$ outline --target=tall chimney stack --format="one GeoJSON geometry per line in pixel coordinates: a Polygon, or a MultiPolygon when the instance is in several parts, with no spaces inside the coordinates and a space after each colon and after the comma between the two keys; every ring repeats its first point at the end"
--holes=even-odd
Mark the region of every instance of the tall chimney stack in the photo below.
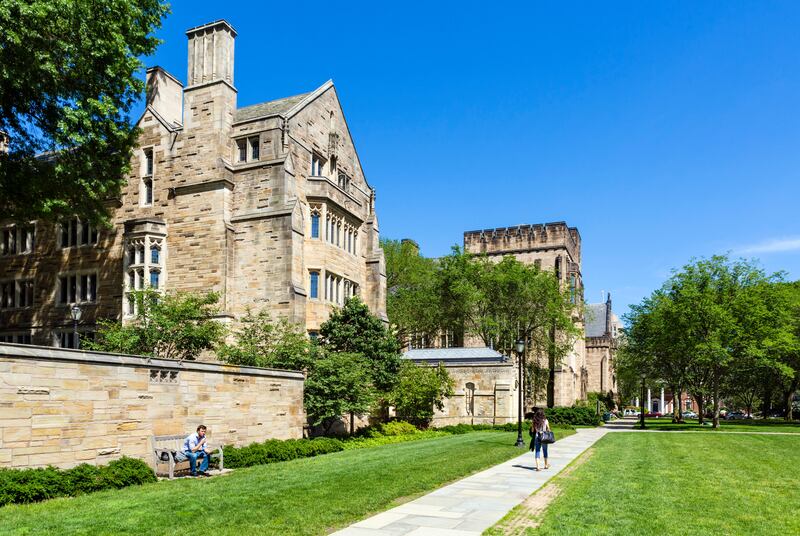
{"type": "Polygon", "coordinates": [[[189,87],[217,81],[223,81],[232,86],[234,82],[233,76],[234,58],[234,41],[237,33],[226,20],[219,20],[190,29],[186,32],[188,39],[188,67],[187,86],[189,87]]]}

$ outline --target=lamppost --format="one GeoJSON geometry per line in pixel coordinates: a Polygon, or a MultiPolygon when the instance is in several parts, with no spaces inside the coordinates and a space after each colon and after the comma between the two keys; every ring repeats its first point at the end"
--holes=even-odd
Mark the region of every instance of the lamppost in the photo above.
{"type": "Polygon", "coordinates": [[[518,355],[519,373],[518,387],[519,391],[518,428],[518,436],[515,445],[517,447],[525,447],[525,443],[523,439],[522,431],[523,403],[524,396],[523,385],[523,372],[524,362],[525,340],[520,339],[515,342],[515,349],[518,355]]]}
{"type": "Polygon", "coordinates": [[[77,304],[72,306],[70,310],[70,314],[73,321],[73,344],[75,348],[80,348],[80,344],[78,336],[78,323],[81,318],[82,312],[81,308],[77,304]]]}
{"type": "Polygon", "coordinates": [[[645,428],[645,397],[646,389],[645,385],[646,375],[645,373],[641,373],[642,386],[641,389],[641,397],[640,420],[640,426],[643,431],[645,428]]]}

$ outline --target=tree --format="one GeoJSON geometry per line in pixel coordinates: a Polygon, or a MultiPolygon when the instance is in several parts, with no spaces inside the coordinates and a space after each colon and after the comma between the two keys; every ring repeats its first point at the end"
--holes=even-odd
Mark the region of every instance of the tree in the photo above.
{"type": "Polygon", "coordinates": [[[437,290],[442,308],[442,329],[460,330],[476,334],[487,346],[491,346],[508,355],[513,355],[515,341],[521,338],[526,340],[526,355],[534,358],[527,359],[526,376],[528,380],[528,393],[534,397],[546,370],[547,375],[548,407],[553,405],[555,370],[572,348],[579,332],[574,319],[580,315],[580,307],[577,298],[571,294],[570,289],[563,289],[555,274],[521,262],[512,256],[507,256],[496,262],[484,256],[472,256],[455,247],[451,255],[440,260],[440,269],[437,273],[437,290]],[[541,366],[540,359],[546,359],[546,367],[541,366]]]}
{"type": "Polygon", "coordinates": [[[396,336],[401,343],[406,343],[412,336],[432,340],[439,333],[441,324],[439,298],[435,289],[436,266],[433,260],[421,256],[417,245],[408,239],[403,241],[382,239],[381,244],[386,262],[387,284],[387,314],[396,336]]]}
{"type": "Polygon", "coordinates": [[[189,360],[196,359],[203,350],[212,350],[222,341],[225,331],[224,326],[214,319],[219,295],[213,292],[204,294],[182,293],[170,293],[163,295],[151,290],[134,292],[137,314],[134,320],[126,323],[111,321],[100,321],[95,341],[83,341],[84,347],[91,350],[158,357],[168,359],[189,360]]]}
{"type": "Polygon", "coordinates": [[[153,54],[159,42],[152,34],[168,11],[167,5],[159,0],[5,0],[0,3],[0,114],[0,132],[7,136],[7,151],[0,151],[0,214],[17,220],[46,219],[52,220],[76,214],[94,224],[108,221],[108,201],[118,197],[129,170],[130,153],[136,142],[137,132],[130,123],[128,113],[143,91],[143,84],[135,75],[141,64],[139,56],[153,54]]]}
{"type": "Polygon", "coordinates": [[[354,433],[354,415],[369,412],[375,403],[377,394],[371,382],[372,372],[361,354],[346,352],[332,352],[317,360],[305,383],[304,399],[306,411],[312,424],[324,426],[326,435],[330,430],[331,426],[344,415],[350,415],[350,434],[354,433]]]}
{"type": "MultiPolygon", "coordinates": [[[[714,407],[713,425],[718,428],[721,396],[726,390],[747,388],[745,376],[781,367],[780,356],[790,360],[798,348],[785,326],[792,324],[785,318],[789,307],[779,299],[780,274],[767,275],[753,264],[744,260],[732,261],[723,255],[693,262],[674,272],[668,281],[640,306],[634,306],[626,319],[630,325],[627,331],[628,344],[622,362],[628,367],[635,367],[652,378],[663,379],[679,392],[682,384],[695,397],[702,420],[706,399],[710,398],[714,407]]],[[[786,372],[796,370],[787,365],[786,372]]]]}
{"type": "Polygon", "coordinates": [[[326,352],[333,353],[338,352],[358,355],[364,362],[371,375],[371,383],[380,393],[388,394],[396,383],[400,364],[400,347],[398,341],[388,330],[381,320],[371,313],[366,305],[357,297],[352,297],[339,309],[334,310],[327,321],[320,326],[320,341],[326,352]]]}
{"type": "Polygon", "coordinates": [[[413,362],[407,361],[402,364],[399,375],[399,380],[393,392],[392,400],[394,404],[398,418],[412,423],[418,426],[427,427],[434,414],[435,409],[442,410],[444,406],[444,398],[454,396],[454,382],[441,362],[435,367],[414,364],[413,362]]]}
{"type": "Polygon", "coordinates": [[[295,325],[282,318],[274,322],[269,312],[264,309],[255,315],[248,310],[234,334],[235,343],[223,345],[218,352],[219,359],[237,365],[279,368],[293,370],[310,370],[319,356],[319,347],[310,339],[301,326],[295,325]]]}

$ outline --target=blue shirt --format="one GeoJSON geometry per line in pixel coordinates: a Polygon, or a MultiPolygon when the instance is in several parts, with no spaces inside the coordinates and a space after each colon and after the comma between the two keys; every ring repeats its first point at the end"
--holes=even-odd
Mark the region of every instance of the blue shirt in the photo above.
{"type": "MultiPolygon", "coordinates": [[[[195,433],[190,435],[185,439],[184,444],[184,452],[192,452],[194,448],[198,445],[201,440],[199,434],[195,433]]],[[[200,450],[202,449],[197,449],[200,450]]]]}

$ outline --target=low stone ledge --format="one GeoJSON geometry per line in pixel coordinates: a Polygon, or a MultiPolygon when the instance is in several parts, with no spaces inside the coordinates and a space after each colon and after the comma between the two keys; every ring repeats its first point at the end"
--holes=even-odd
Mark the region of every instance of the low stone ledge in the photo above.
{"type": "MultiPolygon", "coordinates": [[[[181,361],[130,355],[95,352],[58,348],[4,343],[0,343],[0,359],[5,358],[13,359],[70,362],[78,364],[84,364],[133,367],[177,371],[195,371],[199,372],[303,380],[303,372],[222,364],[194,361],[181,361]]],[[[40,392],[18,393],[19,394],[49,394],[40,392]]],[[[44,390],[39,388],[30,388],[37,391],[44,390]]]]}

